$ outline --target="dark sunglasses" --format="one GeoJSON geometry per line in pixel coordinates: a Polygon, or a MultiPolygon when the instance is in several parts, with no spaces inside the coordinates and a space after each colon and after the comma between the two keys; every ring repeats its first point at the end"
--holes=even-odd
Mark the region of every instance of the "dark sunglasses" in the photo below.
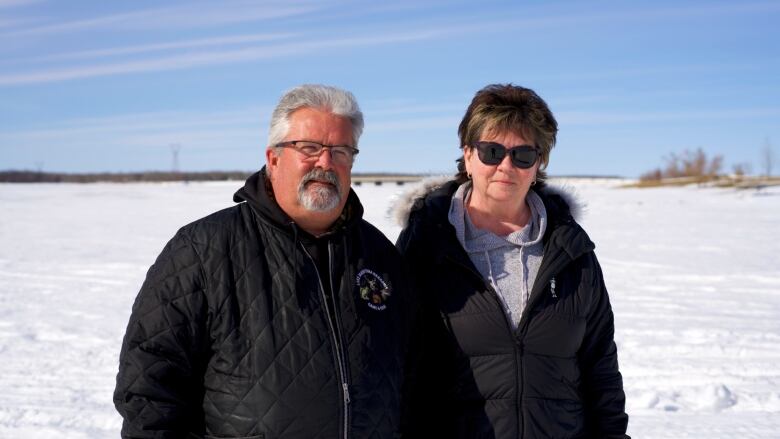
{"type": "Polygon", "coordinates": [[[511,161],[517,168],[526,169],[532,167],[538,158],[539,154],[538,149],[530,145],[521,145],[508,148],[500,143],[481,141],[476,141],[470,145],[477,149],[479,160],[486,165],[497,165],[502,162],[505,156],[509,153],[511,161]]]}

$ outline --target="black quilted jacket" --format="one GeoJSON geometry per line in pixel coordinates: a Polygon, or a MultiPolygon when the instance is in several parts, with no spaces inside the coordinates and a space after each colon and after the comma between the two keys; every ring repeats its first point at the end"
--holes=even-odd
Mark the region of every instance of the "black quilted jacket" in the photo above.
{"type": "Polygon", "coordinates": [[[268,195],[263,171],[253,175],[236,195],[236,201],[247,201],[184,226],[169,242],[149,271],[135,302],[122,347],[114,404],[124,418],[122,437],[155,438],[392,438],[399,429],[402,358],[405,352],[409,303],[396,248],[376,229],[362,219],[362,207],[352,190],[343,215],[328,235],[316,239],[294,226],[268,195]]]}
{"type": "Polygon", "coordinates": [[[545,204],[548,215],[543,261],[518,329],[513,331],[495,290],[485,282],[458,241],[447,218],[451,197],[458,185],[451,182],[417,200],[397,244],[414,271],[424,309],[424,326],[415,337],[419,368],[406,409],[404,438],[425,438],[429,437],[518,439],[551,438],[626,438],[627,416],[624,411],[625,399],[613,335],[613,315],[592,242],[570,215],[568,206],[560,196],[536,188],[545,204]]]}

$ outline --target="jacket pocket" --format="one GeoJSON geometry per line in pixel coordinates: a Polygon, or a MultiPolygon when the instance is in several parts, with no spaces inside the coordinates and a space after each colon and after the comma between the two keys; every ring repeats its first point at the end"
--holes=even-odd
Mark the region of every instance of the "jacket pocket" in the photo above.
{"type": "Polygon", "coordinates": [[[569,439],[585,437],[585,413],[583,405],[579,401],[533,398],[523,400],[529,410],[526,419],[524,436],[569,439]]]}
{"type": "Polygon", "coordinates": [[[562,358],[539,355],[526,355],[524,364],[525,388],[524,396],[536,398],[573,401],[577,402],[581,401],[581,372],[576,357],[568,358],[562,358]]]}
{"type": "Polygon", "coordinates": [[[575,356],[579,350],[583,340],[586,329],[586,323],[584,319],[576,316],[558,313],[548,309],[533,316],[524,339],[524,346],[527,352],[561,358],[567,358],[575,356]]]}

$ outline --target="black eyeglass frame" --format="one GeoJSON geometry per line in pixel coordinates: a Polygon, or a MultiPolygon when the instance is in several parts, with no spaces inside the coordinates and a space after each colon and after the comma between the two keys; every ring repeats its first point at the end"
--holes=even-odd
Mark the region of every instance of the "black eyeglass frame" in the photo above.
{"type": "Polygon", "coordinates": [[[470,144],[471,147],[477,150],[478,157],[482,163],[491,166],[500,164],[508,153],[513,166],[522,169],[529,169],[537,162],[540,156],[539,149],[532,145],[519,145],[507,148],[506,146],[497,142],[481,141],[475,141],[470,144]],[[493,151],[489,151],[488,148],[493,148],[493,151]]]}
{"type": "Polygon", "coordinates": [[[295,150],[310,158],[319,157],[324,149],[328,148],[331,149],[331,156],[333,159],[333,149],[343,150],[350,159],[349,163],[354,162],[354,158],[360,152],[357,148],[347,145],[328,145],[313,141],[305,140],[294,140],[292,141],[286,141],[275,144],[274,147],[286,148],[290,148],[295,150]],[[316,152],[308,153],[301,149],[298,145],[300,143],[304,143],[314,145],[318,147],[316,152]]]}

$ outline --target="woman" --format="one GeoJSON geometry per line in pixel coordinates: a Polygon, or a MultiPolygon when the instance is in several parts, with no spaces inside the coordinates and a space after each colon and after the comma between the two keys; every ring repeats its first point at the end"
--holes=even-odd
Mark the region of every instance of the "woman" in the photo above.
{"type": "Polygon", "coordinates": [[[625,398],[617,362],[612,311],[592,242],[572,217],[573,205],[564,195],[546,186],[544,169],[556,139],[557,123],[545,102],[532,90],[514,85],[489,85],[475,95],[458,129],[463,154],[454,180],[428,187],[420,198],[409,197],[408,218],[397,244],[412,271],[423,306],[412,362],[417,367],[407,386],[405,437],[480,438],[626,438],[625,398]]]}

